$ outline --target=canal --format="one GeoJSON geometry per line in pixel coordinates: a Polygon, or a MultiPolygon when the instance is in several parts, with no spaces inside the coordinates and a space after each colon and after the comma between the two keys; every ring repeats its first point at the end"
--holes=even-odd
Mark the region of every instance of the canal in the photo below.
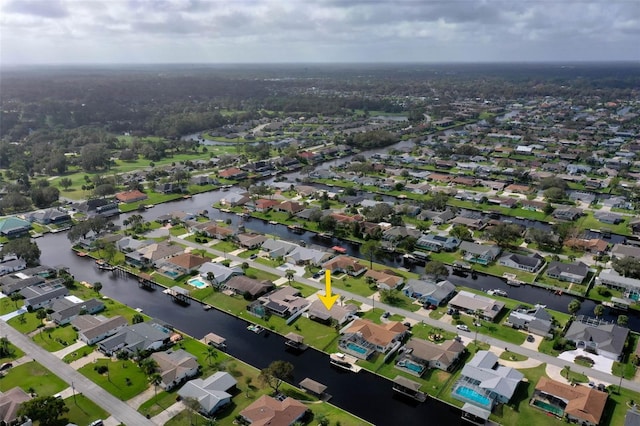
{"type": "Polygon", "coordinates": [[[356,374],[330,367],[328,355],[312,349],[297,355],[285,350],[284,339],[279,335],[266,331],[259,335],[246,330],[246,321],[214,309],[205,312],[197,302],[186,307],[173,303],[170,298],[159,290],[152,291],[141,289],[134,279],[97,270],[90,259],[77,257],[71,250],[65,233],[47,235],[37,241],[42,252],[41,261],[43,265],[67,265],[78,281],[99,282],[103,283],[102,294],[135,308],[140,308],[146,314],[189,334],[198,339],[210,332],[223,336],[227,339],[228,351],[233,356],[258,368],[263,368],[276,359],[292,362],[295,366],[293,383],[298,384],[304,377],[309,377],[328,386],[327,392],[332,396],[330,402],[370,422],[380,425],[438,425],[442,424],[459,425],[464,424],[460,417],[460,410],[433,399],[421,404],[394,395],[389,380],[363,370],[356,374]]]}

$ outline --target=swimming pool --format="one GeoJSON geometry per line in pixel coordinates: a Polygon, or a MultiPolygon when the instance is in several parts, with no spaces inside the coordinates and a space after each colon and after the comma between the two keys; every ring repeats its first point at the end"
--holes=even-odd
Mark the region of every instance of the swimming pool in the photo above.
{"type": "Polygon", "coordinates": [[[197,288],[200,289],[207,287],[207,284],[198,278],[193,278],[187,281],[188,284],[197,288]]]}
{"type": "Polygon", "coordinates": [[[538,407],[559,417],[562,417],[564,413],[562,409],[558,407],[537,399],[533,401],[533,405],[538,407]]]}
{"type": "Polygon", "coordinates": [[[166,270],[162,272],[164,273],[164,274],[172,278],[176,278],[179,274],[180,275],[178,272],[170,270],[166,270]]]}
{"type": "Polygon", "coordinates": [[[460,386],[456,389],[455,393],[464,398],[468,400],[476,403],[481,406],[490,407],[492,403],[489,398],[479,393],[473,389],[464,386],[460,386]]]}
{"type": "Polygon", "coordinates": [[[404,360],[399,362],[398,365],[401,367],[405,368],[414,372],[420,374],[424,371],[425,367],[422,365],[414,362],[407,359],[404,360]]]}
{"type": "Polygon", "coordinates": [[[363,355],[367,353],[367,349],[353,343],[349,342],[346,347],[352,351],[353,351],[363,355]]]}

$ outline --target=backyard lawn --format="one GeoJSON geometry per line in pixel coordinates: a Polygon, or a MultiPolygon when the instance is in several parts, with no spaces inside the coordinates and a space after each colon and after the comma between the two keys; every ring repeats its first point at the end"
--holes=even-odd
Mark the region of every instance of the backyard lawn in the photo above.
{"type": "Polygon", "coordinates": [[[44,367],[35,361],[12,367],[0,381],[0,391],[6,391],[14,387],[18,386],[28,393],[31,390],[40,396],[51,396],[67,388],[67,384],[44,367]]]}
{"type": "Polygon", "coordinates": [[[39,327],[43,326],[42,320],[38,319],[35,312],[31,313],[27,312],[10,319],[7,323],[16,329],[20,332],[24,334],[30,333],[35,330],[39,327]]]}

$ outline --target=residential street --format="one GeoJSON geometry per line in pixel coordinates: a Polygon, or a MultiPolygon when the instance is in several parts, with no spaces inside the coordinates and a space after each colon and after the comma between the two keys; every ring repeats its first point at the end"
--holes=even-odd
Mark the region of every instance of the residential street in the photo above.
{"type": "Polygon", "coordinates": [[[76,392],[81,393],[108,412],[120,422],[128,426],[149,425],[155,424],[148,420],[125,402],[119,400],[59,359],[53,354],[46,351],[37,345],[28,337],[19,332],[1,320],[0,325],[0,335],[8,338],[10,342],[25,352],[28,356],[47,368],[54,374],[75,388],[76,392]]]}
{"type": "MultiPolygon", "coordinates": [[[[572,362],[541,353],[534,349],[523,346],[515,345],[478,333],[478,340],[493,346],[505,348],[512,352],[520,354],[530,358],[534,358],[546,364],[562,368],[568,365],[573,371],[582,373],[594,379],[604,382],[618,385],[621,378],[601,371],[577,365],[572,362]]],[[[375,300],[375,306],[394,314],[402,315],[409,319],[443,329],[447,331],[473,337],[473,333],[460,332],[454,325],[428,317],[415,312],[406,311],[375,300]]],[[[202,245],[171,236],[170,240],[198,249],[204,249],[211,253],[240,263],[247,262],[254,268],[277,275],[285,276],[285,271],[273,268],[254,261],[218,251],[202,245]]],[[[372,305],[372,299],[351,293],[335,288],[332,293],[338,294],[362,303],[372,305]]],[[[324,283],[297,276],[295,280],[303,284],[311,286],[324,291],[324,283]]],[[[640,383],[624,379],[621,386],[640,393],[640,383]]]]}

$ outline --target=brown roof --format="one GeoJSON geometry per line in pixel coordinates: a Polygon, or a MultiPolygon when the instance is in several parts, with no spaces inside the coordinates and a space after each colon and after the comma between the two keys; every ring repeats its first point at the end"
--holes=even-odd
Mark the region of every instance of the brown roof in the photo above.
{"type": "Polygon", "coordinates": [[[538,382],[535,389],[567,401],[567,405],[565,409],[565,413],[577,418],[596,424],[600,422],[607,400],[608,394],[586,386],[573,386],[552,380],[546,377],[541,377],[538,382]]]}
{"type": "Polygon", "coordinates": [[[595,250],[599,252],[603,252],[607,250],[608,246],[607,241],[600,239],[570,239],[565,242],[565,246],[571,247],[575,247],[582,248],[586,250],[595,250]]]}
{"type": "Polygon", "coordinates": [[[238,168],[233,167],[221,171],[219,172],[219,176],[224,177],[226,178],[235,176],[244,172],[238,168]]]}
{"type": "Polygon", "coordinates": [[[240,412],[240,415],[250,421],[251,426],[289,426],[301,417],[307,411],[307,407],[300,402],[292,398],[288,397],[281,402],[267,395],[263,395],[258,399],[240,412]]]}
{"type": "Polygon", "coordinates": [[[31,398],[25,391],[18,387],[14,387],[0,394],[0,419],[5,423],[9,424],[17,418],[17,414],[20,407],[23,403],[30,400],[31,398]]]}
{"type": "Polygon", "coordinates": [[[384,347],[393,341],[399,334],[404,333],[407,329],[402,323],[393,321],[380,325],[374,323],[368,320],[356,319],[352,324],[344,333],[358,333],[368,342],[384,347]]]}
{"type": "Polygon", "coordinates": [[[256,208],[265,209],[270,208],[281,203],[277,200],[263,199],[259,199],[255,201],[255,204],[256,208]]]}
{"type": "Polygon", "coordinates": [[[146,194],[138,190],[133,190],[131,191],[127,191],[118,193],[114,196],[121,202],[128,203],[143,200],[149,198],[146,194]]]}
{"type": "Polygon", "coordinates": [[[462,343],[454,340],[447,341],[441,344],[437,344],[421,339],[411,338],[405,346],[407,349],[411,349],[411,355],[416,358],[426,361],[438,361],[445,365],[449,365],[458,357],[460,353],[464,351],[465,347],[462,343]]]}
{"type": "Polygon", "coordinates": [[[531,187],[526,185],[512,184],[510,184],[504,189],[511,192],[518,192],[525,193],[531,191],[531,187]]]}
{"type": "Polygon", "coordinates": [[[209,259],[205,257],[200,256],[189,253],[183,253],[176,256],[169,258],[167,261],[173,264],[184,268],[190,270],[195,268],[209,261],[209,259]]]}
{"type": "Polygon", "coordinates": [[[333,270],[338,269],[347,270],[349,266],[353,267],[353,271],[357,272],[367,268],[361,264],[355,259],[351,257],[347,256],[338,256],[322,264],[323,268],[333,270]]]}
{"type": "Polygon", "coordinates": [[[264,293],[272,288],[274,284],[267,280],[259,281],[255,279],[249,277],[243,276],[234,276],[225,283],[225,287],[232,289],[240,293],[247,293],[254,297],[264,293]]]}
{"type": "Polygon", "coordinates": [[[387,273],[383,271],[368,270],[364,276],[366,277],[370,277],[376,281],[376,282],[386,284],[390,288],[394,288],[402,282],[403,278],[399,276],[387,273]]]}
{"type": "Polygon", "coordinates": [[[278,205],[278,209],[282,211],[284,211],[292,213],[296,213],[300,211],[304,210],[304,206],[301,204],[296,202],[290,201],[284,201],[278,205]]]}

